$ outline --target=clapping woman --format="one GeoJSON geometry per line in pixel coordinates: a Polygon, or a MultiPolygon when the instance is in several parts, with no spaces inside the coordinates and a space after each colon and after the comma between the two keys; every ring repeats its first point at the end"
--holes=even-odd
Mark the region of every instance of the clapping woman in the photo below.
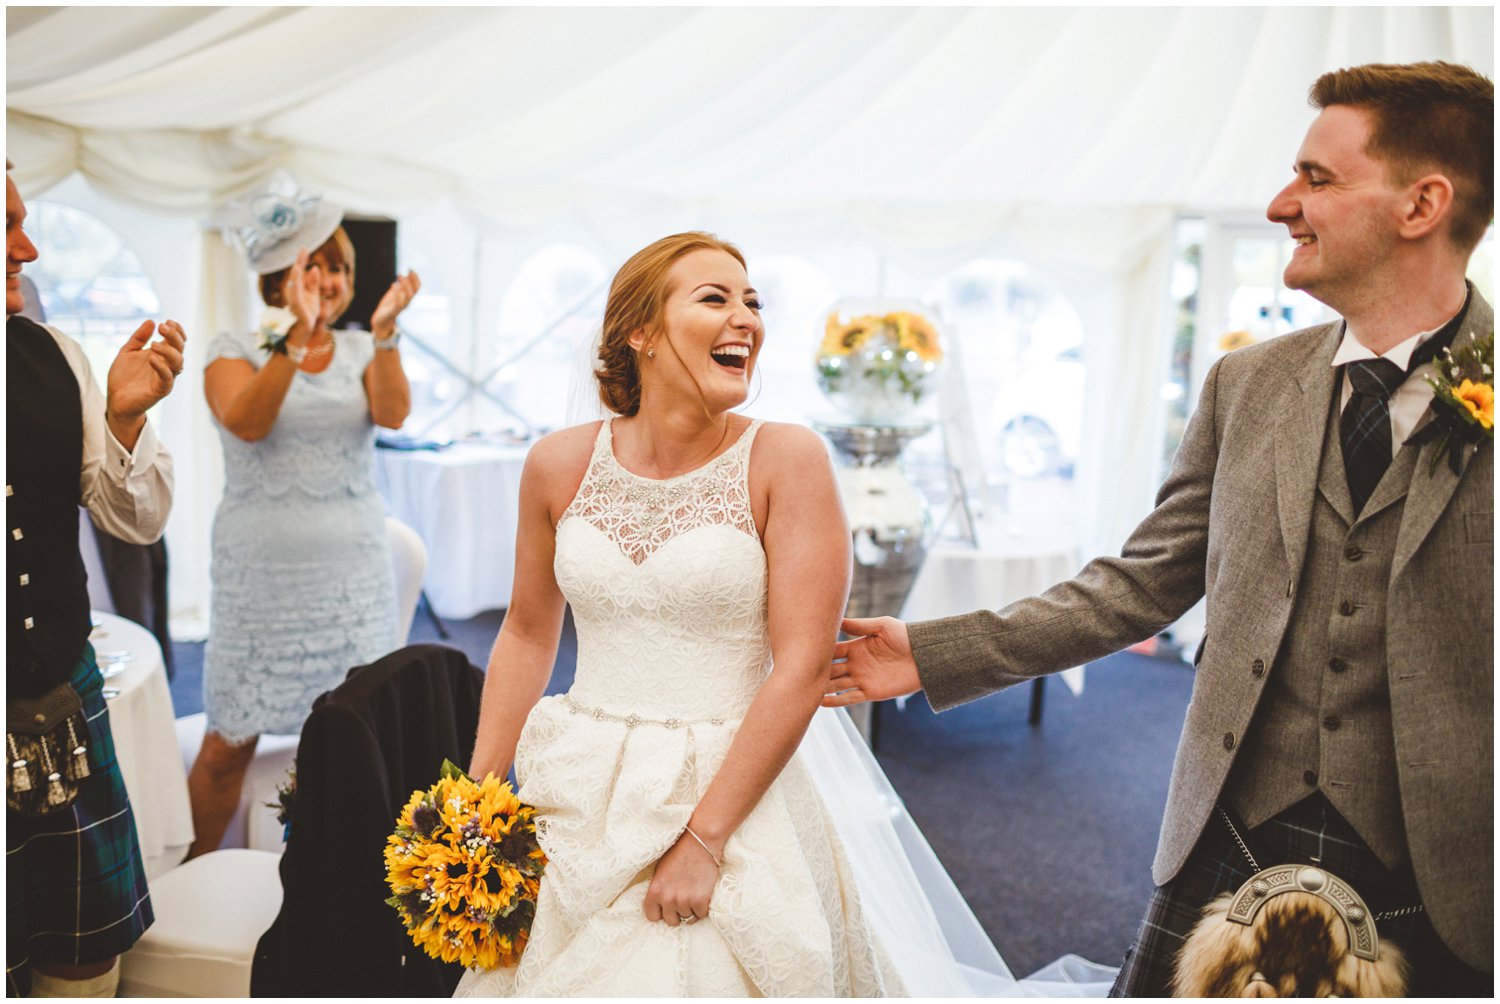
{"type": "Polygon", "coordinates": [[[196,838],[189,857],[217,848],[236,805],[260,733],[298,733],[315,697],[340,682],[350,667],[371,661],[399,645],[392,565],[374,475],[374,427],[399,428],[410,411],[410,388],[402,366],[395,320],[421,287],[415,272],[400,276],[387,289],[370,319],[370,332],[333,330],[332,323],[347,310],[353,297],[355,253],[335,207],[319,200],[266,195],[251,203],[254,223],[237,231],[268,308],[258,333],[220,336],[209,348],[204,390],[224,445],[225,489],[213,527],[211,624],[203,668],[208,731],[189,778],[196,838]]]}

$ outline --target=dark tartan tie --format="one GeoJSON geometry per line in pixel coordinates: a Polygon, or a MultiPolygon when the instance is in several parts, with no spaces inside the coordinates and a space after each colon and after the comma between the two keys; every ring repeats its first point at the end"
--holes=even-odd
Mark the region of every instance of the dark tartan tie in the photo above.
{"type": "Polygon", "coordinates": [[[1353,393],[1341,416],[1340,428],[1345,467],[1354,513],[1357,517],[1393,459],[1393,450],[1389,398],[1406,378],[1406,371],[1395,363],[1382,358],[1353,361],[1344,368],[1353,393]]]}
{"type": "Polygon", "coordinates": [[[1345,364],[1345,375],[1353,392],[1340,417],[1340,431],[1347,479],[1355,516],[1359,515],[1393,458],[1393,449],[1389,399],[1405,380],[1408,374],[1432,359],[1451,344],[1467,312],[1470,298],[1466,295],[1463,307],[1448,323],[1414,351],[1405,370],[1391,361],[1381,358],[1360,360],[1345,364]]]}

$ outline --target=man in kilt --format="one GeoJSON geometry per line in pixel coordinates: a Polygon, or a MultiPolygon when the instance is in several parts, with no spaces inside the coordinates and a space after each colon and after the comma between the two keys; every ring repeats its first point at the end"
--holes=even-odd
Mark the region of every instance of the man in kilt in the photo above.
{"type": "Polygon", "coordinates": [[[89,771],[70,804],[40,816],[7,809],[7,983],[10,996],[113,996],[118,980],[117,957],[136,941],[153,919],[133,817],[114,752],[101,678],[88,637],[91,625],[85,572],[78,546],[78,505],[86,506],[101,529],[131,542],[148,543],[160,537],[171,504],[172,462],[145,419],[145,412],[169,392],[183,365],[184,334],[175,321],[164,322],[153,344],[154,322],[146,321],[127,341],[108,371],[107,396],[99,391],[81,346],[60,332],[22,317],[21,268],[38,256],[22,225],[27,210],[7,172],[7,474],[7,699],[32,698],[68,681],[82,701],[89,771]]]}
{"type": "Polygon", "coordinates": [[[1318,113],[1295,159],[1293,179],[1266,210],[1297,243],[1283,279],[1335,309],[1343,319],[1230,353],[1214,364],[1155,508],[1114,557],[1097,558],[1072,579],[1009,607],[908,625],[892,618],[846,621],[843,630],[862,637],[837,646],[826,705],[840,706],[924,689],[939,710],[1040,675],[1091,661],[1161,631],[1206,596],[1207,622],[1153,869],[1158,887],[1114,993],[1155,997],[1171,993],[1178,952],[1208,902],[1276,864],[1317,864],[1354,887],[1373,915],[1382,944],[1397,945],[1410,964],[1410,994],[1491,996],[1493,975],[1493,311],[1465,277],[1470,256],[1491,222],[1493,210],[1493,84],[1464,66],[1425,64],[1356,66],[1322,75],[1309,96],[1318,113]],[[1488,338],[1490,369],[1461,394],[1472,406],[1434,396],[1436,353],[1483,353],[1488,338]]]}

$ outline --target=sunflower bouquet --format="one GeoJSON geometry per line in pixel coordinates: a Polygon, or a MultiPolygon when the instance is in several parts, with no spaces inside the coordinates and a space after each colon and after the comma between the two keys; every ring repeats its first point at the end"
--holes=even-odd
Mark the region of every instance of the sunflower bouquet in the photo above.
{"type": "Polygon", "coordinates": [[[821,388],[837,406],[863,421],[895,420],[904,417],[931,393],[931,378],[944,354],[937,328],[928,317],[914,310],[858,313],[836,309],[826,318],[824,336],[817,355],[818,380],[821,388]]]}
{"type": "Polygon", "coordinates": [[[391,896],[385,901],[396,909],[415,944],[436,959],[484,969],[515,965],[526,947],[546,858],[537,841],[533,808],[520,802],[509,784],[488,775],[478,783],[449,761],[444,762],[439,781],[426,791],[415,791],[397,819],[396,831],[388,838],[384,854],[391,896]]]}

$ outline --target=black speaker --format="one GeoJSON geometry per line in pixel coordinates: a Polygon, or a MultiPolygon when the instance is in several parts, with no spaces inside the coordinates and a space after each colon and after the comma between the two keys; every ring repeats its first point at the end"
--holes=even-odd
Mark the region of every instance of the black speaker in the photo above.
{"type": "Polygon", "coordinates": [[[383,218],[346,218],[341,223],[355,250],[355,286],[353,300],[349,308],[337,322],[335,327],[368,329],[375,306],[397,276],[397,222],[383,218]]]}

